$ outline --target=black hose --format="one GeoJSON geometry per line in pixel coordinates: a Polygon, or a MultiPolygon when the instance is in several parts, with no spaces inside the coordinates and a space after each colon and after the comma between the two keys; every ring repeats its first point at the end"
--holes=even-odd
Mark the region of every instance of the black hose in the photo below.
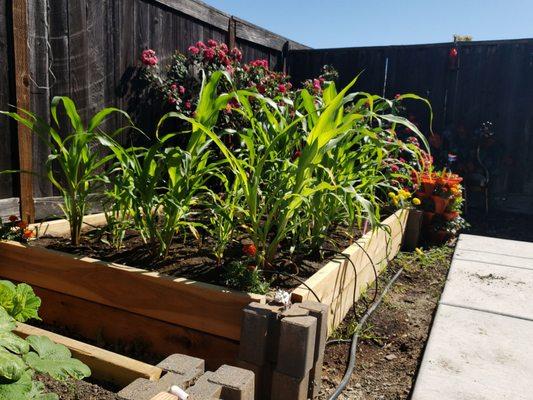
{"type": "MultiPolygon", "coordinates": [[[[402,267],[386,285],[383,291],[378,298],[366,312],[361,319],[358,324],[352,337],[351,342],[350,354],[347,368],[343,377],[336,390],[327,400],[336,400],[345,389],[349,382],[355,366],[357,346],[359,333],[369,317],[370,317],[380,304],[390,288],[400,276],[403,271],[402,267]]],[[[348,340],[336,340],[326,343],[329,344],[347,342],[348,340]]]]}

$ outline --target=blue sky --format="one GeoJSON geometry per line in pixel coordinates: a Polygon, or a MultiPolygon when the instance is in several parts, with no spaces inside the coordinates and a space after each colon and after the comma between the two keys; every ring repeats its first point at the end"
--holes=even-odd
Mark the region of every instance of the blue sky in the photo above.
{"type": "Polygon", "coordinates": [[[223,11],[254,23],[289,38],[316,48],[431,43],[451,41],[454,33],[473,36],[474,40],[487,40],[525,38],[533,38],[533,0],[359,0],[203,0],[207,3],[223,11]]]}

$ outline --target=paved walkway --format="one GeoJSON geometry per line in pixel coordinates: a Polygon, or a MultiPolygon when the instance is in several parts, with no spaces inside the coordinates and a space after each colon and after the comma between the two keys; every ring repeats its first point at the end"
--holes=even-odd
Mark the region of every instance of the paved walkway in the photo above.
{"type": "Polygon", "coordinates": [[[437,311],[411,400],[533,400],[533,243],[522,242],[469,235],[460,235],[444,291],[437,311]]]}

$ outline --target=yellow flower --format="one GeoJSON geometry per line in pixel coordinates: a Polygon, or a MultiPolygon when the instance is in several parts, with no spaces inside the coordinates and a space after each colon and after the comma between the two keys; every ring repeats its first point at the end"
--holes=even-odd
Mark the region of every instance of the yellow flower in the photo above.
{"type": "Polygon", "coordinates": [[[415,250],[416,253],[420,255],[424,255],[424,254],[423,250],[419,247],[418,246],[415,250]]]}
{"type": "Polygon", "coordinates": [[[412,203],[416,206],[420,205],[421,203],[420,199],[418,198],[413,198],[412,203]]]}
{"type": "Polygon", "coordinates": [[[391,192],[389,192],[388,195],[389,198],[394,199],[396,197],[395,193],[391,192]]]}
{"type": "Polygon", "coordinates": [[[393,200],[393,204],[396,206],[400,205],[399,204],[399,202],[397,198],[394,198],[393,200]]]}

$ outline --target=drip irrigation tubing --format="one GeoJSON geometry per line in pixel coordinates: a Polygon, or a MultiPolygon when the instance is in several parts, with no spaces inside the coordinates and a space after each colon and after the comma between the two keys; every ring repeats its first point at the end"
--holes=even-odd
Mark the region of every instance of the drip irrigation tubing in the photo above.
{"type": "Polygon", "coordinates": [[[400,276],[403,271],[403,267],[396,272],[396,273],[390,281],[388,282],[383,291],[377,299],[367,310],[359,322],[351,339],[343,340],[333,340],[326,343],[328,344],[343,343],[351,341],[350,354],[349,359],[345,373],[341,381],[332,395],[327,400],[336,400],[345,389],[349,382],[355,367],[357,346],[360,331],[368,319],[375,311],[378,308],[388,291],[400,276]]]}

